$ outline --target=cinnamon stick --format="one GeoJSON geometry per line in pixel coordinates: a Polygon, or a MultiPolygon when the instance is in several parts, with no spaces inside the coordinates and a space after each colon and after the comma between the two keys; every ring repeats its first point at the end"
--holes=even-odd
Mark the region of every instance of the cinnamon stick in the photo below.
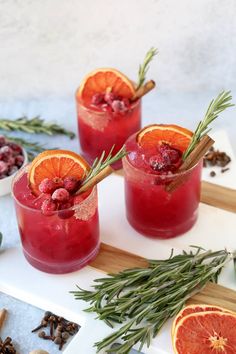
{"type": "Polygon", "coordinates": [[[90,188],[94,186],[109,175],[114,172],[113,168],[109,165],[108,165],[96,175],[93,177],[86,183],[80,188],[76,194],[78,194],[84,192],[90,188]]]}
{"type": "MultiPolygon", "coordinates": [[[[214,140],[207,135],[205,135],[200,141],[194,149],[185,160],[177,172],[179,173],[186,171],[196,165],[209,149],[214,143],[214,140]]],[[[171,192],[172,192],[185,181],[187,176],[183,174],[182,176],[181,174],[175,178],[170,184],[166,186],[166,191],[171,192]]]]}
{"type": "Polygon", "coordinates": [[[7,310],[4,308],[0,310],[0,331],[1,329],[2,328],[4,323],[7,316],[7,310]]]}
{"type": "Polygon", "coordinates": [[[135,101],[139,99],[143,96],[147,94],[150,91],[156,86],[155,82],[152,80],[151,80],[147,82],[136,91],[134,95],[131,99],[131,101],[135,101]]]}

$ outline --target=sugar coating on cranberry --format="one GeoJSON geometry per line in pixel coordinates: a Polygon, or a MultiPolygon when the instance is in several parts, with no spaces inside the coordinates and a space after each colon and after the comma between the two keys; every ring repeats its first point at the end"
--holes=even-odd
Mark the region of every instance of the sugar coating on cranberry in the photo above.
{"type": "Polygon", "coordinates": [[[103,111],[109,112],[112,113],[112,112],[117,113],[122,113],[126,112],[129,108],[130,107],[130,103],[129,99],[125,98],[122,98],[116,95],[112,92],[106,92],[105,94],[101,93],[96,93],[92,96],[91,100],[91,104],[99,108],[103,111]]]}
{"type": "Polygon", "coordinates": [[[107,92],[104,96],[104,101],[108,103],[110,106],[114,100],[117,99],[117,98],[114,93],[110,92],[107,92]]]}
{"type": "Polygon", "coordinates": [[[56,186],[54,182],[48,178],[44,178],[46,179],[42,180],[39,186],[39,191],[42,193],[46,193],[50,194],[55,190],[56,186]]]}
{"type": "Polygon", "coordinates": [[[13,155],[13,151],[9,146],[5,145],[6,146],[2,146],[0,149],[0,154],[2,155],[2,159],[5,160],[6,160],[13,155]]]}
{"type": "Polygon", "coordinates": [[[52,199],[59,202],[65,202],[69,200],[70,195],[68,191],[64,188],[59,188],[55,190],[52,195],[52,199]]]}
{"type": "Polygon", "coordinates": [[[15,164],[17,167],[21,167],[24,161],[24,156],[22,155],[17,155],[15,158],[15,164]]]}
{"type": "Polygon", "coordinates": [[[73,193],[77,190],[79,186],[79,182],[77,178],[68,176],[68,177],[65,178],[63,182],[64,182],[64,187],[68,192],[73,193]]]}
{"type": "Polygon", "coordinates": [[[112,108],[115,113],[126,112],[127,110],[127,108],[124,102],[120,100],[114,100],[111,105],[112,108]]]}
{"type": "Polygon", "coordinates": [[[91,104],[97,106],[101,104],[102,103],[104,103],[104,94],[99,93],[95,93],[92,97],[91,102],[91,104]]]}
{"type": "Polygon", "coordinates": [[[21,154],[22,154],[22,148],[20,146],[13,142],[7,142],[6,145],[10,147],[12,149],[14,157],[15,156],[21,154]]]}
{"type": "Polygon", "coordinates": [[[24,160],[23,152],[22,148],[18,145],[12,142],[8,141],[5,137],[1,136],[0,137],[0,166],[1,164],[0,171],[0,179],[13,175],[23,164],[24,160]]]}
{"type": "Polygon", "coordinates": [[[55,185],[55,189],[62,188],[64,187],[64,183],[62,178],[56,177],[52,179],[54,180],[53,181],[55,185]]]}
{"type": "Polygon", "coordinates": [[[170,146],[170,145],[166,143],[162,143],[158,148],[157,154],[150,157],[149,162],[150,165],[153,170],[159,172],[176,172],[176,171],[180,165],[182,160],[182,152],[179,150],[170,146]]]}
{"type": "Polygon", "coordinates": [[[53,214],[57,209],[57,203],[54,201],[50,199],[47,199],[43,201],[41,208],[42,213],[47,216],[49,216],[53,215],[53,214]]]}

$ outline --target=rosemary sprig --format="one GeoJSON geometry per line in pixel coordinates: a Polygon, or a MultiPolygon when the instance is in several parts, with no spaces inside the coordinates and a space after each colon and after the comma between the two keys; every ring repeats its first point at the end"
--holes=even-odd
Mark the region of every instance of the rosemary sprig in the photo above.
{"type": "Polygon", "coordinates": [[[65,135],[71,138],[72,140],[75,136],[76,135],[74,133],[63,128],[59,125],[55,123],[50,122],[46,122],[39,116],[30,119],[25,116],[22,117],[14,120],[6,119],[0,119],[0,128],[1,130],[10,131],[20,131],[28,133],[43,133],[49,135],[53,135],[60,134],[65,135]]]}
{"type": "Polygon", "coordinates": [[[90,303],[90,307],[85,311],[97,313],[98,317],[112,327],[117,323],[122,324],[119,329],[99,342],[95,343],[98,351],[105,348],[107,353],[112,352],[119,354],[128,354],[131,349],[136,343],[140,343],[139,351],[141,350],[144,344],[150,345],[151,339],[155,337],[167,320],[177,314],[185,304],[188,299],[198,292],[206,285],[208,281],[216,282],[219,275],[222,269],[235,255],[224,250],[213,252],[210,250],[206,251],[199,247],[195,246],[193,250],[174,256],[171,254],[170,258],[165,260],[150,260],[148,268],[142,268],[128,269],[116,274],[112,274],[108,277],[96,279],[93,291],[84,290],[78,287],[79,290],[72,292],[76,299],[83,300],[90,303]],[[109,349],[110,345],[119,339],[123,343],[117,348],[109,349]]]}
{"type": "Polygon", "coordinates": [[[193,135],[189,145],[187,149],[183,155],[183,160],[185,160],[189,154],[193,151],[195,147],[202,138],[204,136],[208,134],[211,129],[209,126],[218,116],[221,112],[230,107],[234,106],[235,105],[229,102],[232,100],[231,91],[222,91],[217,97],[217,98],[212,100],[209,105],[204,117],[202,121],[200,121],[193,135]]]}
{"type": "Polygon", "coordinates": [[[108,166],[116,162],[125,156],[127,153],[124,145],[113,157],[112,155],[115,145],[113,145],[110,151],[105,160],[104,159],[106,153],[107,152],[103,151],[100,157],[95,159],[91,167],[82,184],[82,186],[86,184],[93,178],[97,175],[108,166]]]}
{"type": "Polygon", "coordinates": [[[1,247],[3,236],[1,232],[0,233],[0,247],[1,247]]]}
{"type": "Polygon", "coordinates": [[[152,47],[153,48],[150,48],[148,52],[147,52],[143,62],[140,66],[139,64],[138,81],[138,82],[137,86],[136,91],[142,86],[146,78],[147,71],[149,70],[149,65],[152,60],[153,59],[156,54],[157,56],[158,51],[156,48],[152,47]]]}
{"type": "MultiPolygon", "coordinates": [[[[31,142],[21,138],[10,136],[4,135],[8,140],[16,143],[20,145],[26,150],[28,157],[29,161],[31,161],[40,153],[44,151],[47,148],[42,145],[41,145],[37,142],[31,142]]],[[[57,149],[55,148],[50,148],[53,149],[57,149]]]]}

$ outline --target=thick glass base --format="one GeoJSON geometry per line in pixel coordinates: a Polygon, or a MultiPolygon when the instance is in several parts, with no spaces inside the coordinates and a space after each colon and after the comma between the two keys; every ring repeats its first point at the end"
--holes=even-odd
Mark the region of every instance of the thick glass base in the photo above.
{"type": "Polygon", "coordinates": [[[139,223],[127,214],[127,219],[129,223],[135,230],[143,235],[143,236],[152,238],[163,239],[167,239],[176,237],[185,233],[191,229],[196,222],[197,220],[198,214],[197,209],[192,216],[192,217],[180,224],[173,226],[170,228],[161,228],[161,226],[156,225],[156,227],[152,227],[148,225],[144,225],[139,223]]]}
{"type": "Polygon", "coordinates": [[[64,274],[79,270],[85,266],[91,261],[95,258],[99,251],[99,244],[88,256],[81,260],[71,262],[59,263],[46,263],[34,258],[30,255],[23,249],[23,252],[25,257],[30,264],[35,268],[39,270],[47,273],[56,274],[64,274]]]}

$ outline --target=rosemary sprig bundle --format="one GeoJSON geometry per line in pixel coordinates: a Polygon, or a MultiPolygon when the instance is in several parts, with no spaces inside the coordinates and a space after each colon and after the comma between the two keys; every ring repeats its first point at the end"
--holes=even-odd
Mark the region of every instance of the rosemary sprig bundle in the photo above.
{"type": "MultiPolygon", "coordinates": [[[[16,143],[20,145],[26,150],[28,157],[29,161],[31,161],[40,153],[44,151],[47,148],[37,142],[31,142],[21,138],[10,136],[4,135],[8,140],[16,143]]],[[[53,149],[57,149],[55,148],[50,148],[53,149]]]]}
{"type": "Polygon", "coordinates": [[[49,135],[53,135],[60,134],[65,135],[71,138],[72,140],[75,136],[76,135],[74,133],[65,129],[59,125],[55,123],[50,122],[46,122],[39,116],[30,119],[24,116],[22,117],[14,120],[6,119],[0,119],[0,128],[1,130],[10,131],[20,131],[28,133],[43,133],[49,135]]]}
{"type": "Polygon", "coordinates": [[[85,311],[97,313],[97,318],[106,322],[109,326],[113,327],[117,323],[122,325],[119,329],[99,342],[95,343],[98,352],[105,347],[107,353],[114,352],[117,354],[128,354],[131,349],[136,343],[140,343],[139,351],[141,350],[144,344],[150,345],[151,339],[155,337],[167,320],[177,314],[185,304],[187,300],[202,289],[209,281],[216,282],[219,275],[222,269],[235,255],[224,250],[214,252],[210,250],[206,251],[199,247],[191,246],[195,249],[175,256],[171,254],[170,258],[165,260],[150,260],[148,268],[142,268],[128,269],[116,274],[112,274],[106,278],[95,279],[94,291],[89,291],[81,289],[72,292],[76,299],[83,300],[90,303],[90,307],[85,311]],[[117,348],[109,349],[110,345],[119,339],[123,343],[117,348]]]}
{"type": "Polygon", "coordinates": [[[183,160],[185,160],[190,154],[194,149],[198,143],[199,143],[203,136],[207,135],[211,129],[209,126],[218,116],[221,112],[230,107],[234,106],[234,104],[230,103],[232,98],[231,93],[231,91],[222,91],[217,97],[217,98],[212,100],[209,105],[204,117],[202,121],[200,121],[193,135],[189,145],[184,154],[183,155],[183,160]]]}
{"type": "Polygon", "coordinates": [[[157,56],[158,51],[156,48],[152,47],[146,54],[146,55],[143,62],[139,67],[138,78],[138,82],[137,86],[136,91],[143,85],[146,79],[146,75],[148,70],[149,70],[149,65],[150,63],[153,59],[156,54],[157,56]]]}
{"type": "MultiPolygon", "coordinates": [[[[127,153],[124,145],[113,157],[112,155],[115,145],[113,145],[109,153],[105,159],[104,158],[106,153],[107,152],[103,151],[100,157],[95,159],[91,167],[82,184],[82,187],[88,184],[90,184],[91,180],[93,180],[103,171],[109,166],[118,161],[126,155],[127,153]]],[[[103,176],[106,177],[106,175],[103,176]]]]}

